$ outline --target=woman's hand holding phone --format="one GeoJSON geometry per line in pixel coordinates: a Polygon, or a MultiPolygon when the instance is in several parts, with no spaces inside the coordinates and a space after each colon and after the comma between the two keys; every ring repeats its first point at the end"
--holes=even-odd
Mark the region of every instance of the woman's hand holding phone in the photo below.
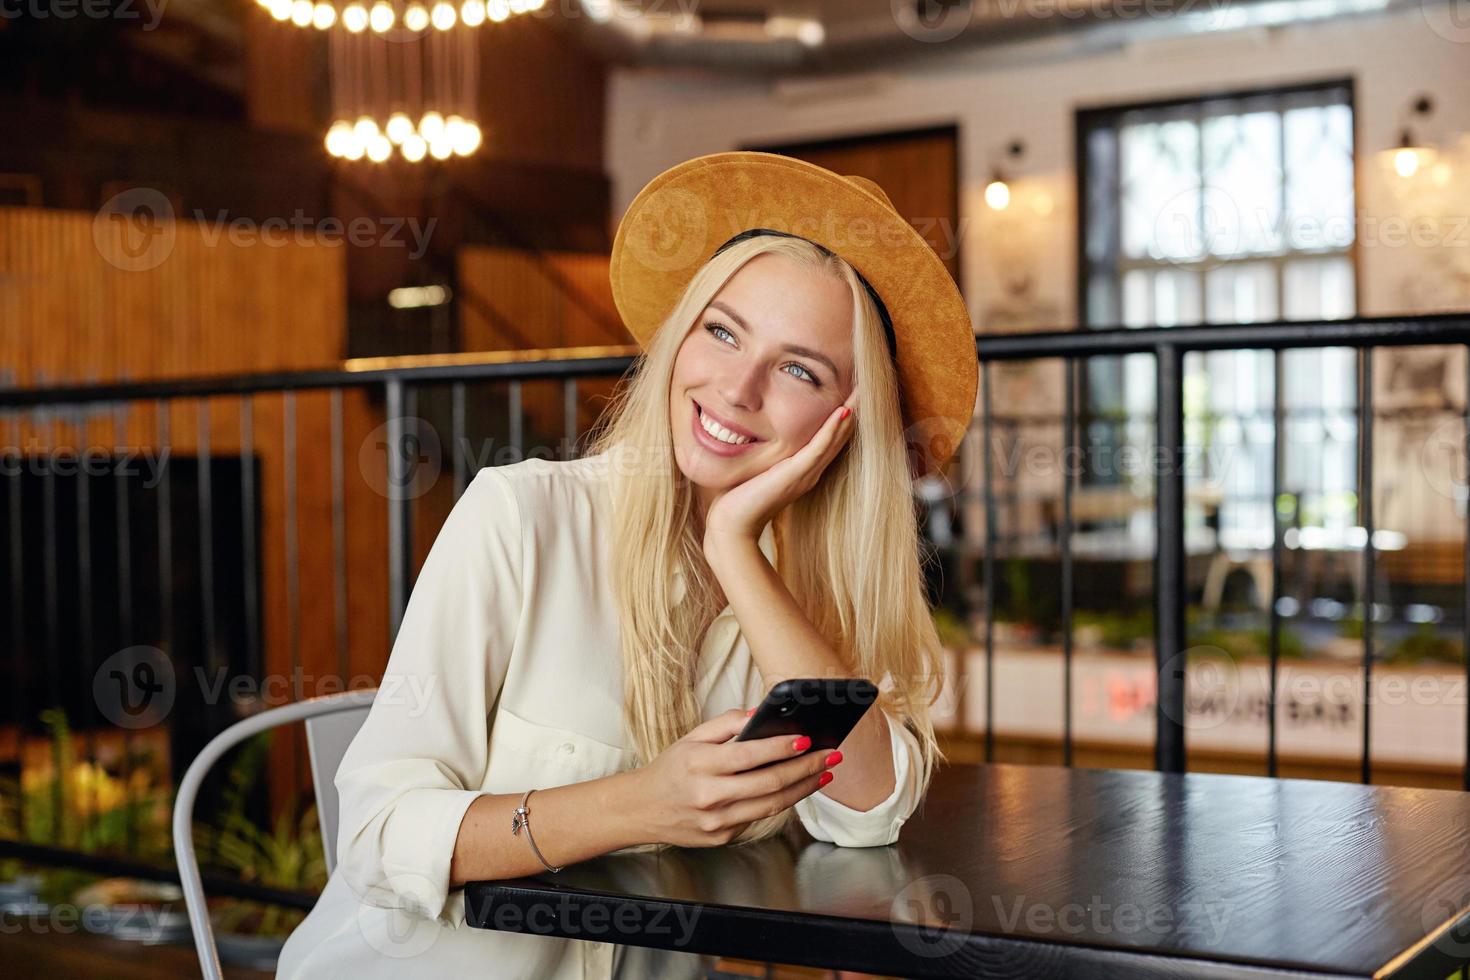
{"type": "Polygon", "coordinates": [[[778,814],[823,787],[831,778],[825,761],[831,753],[809,752],[809,740],[798,749],[796,736],[786,735],[743,741],[734,740],[749,719],[746,712],[733,708],[698,726],[633,774],[637,783],[634,796],[650,841],[688,847],[722,846],[731,842],[753,821],[778,814]]]}

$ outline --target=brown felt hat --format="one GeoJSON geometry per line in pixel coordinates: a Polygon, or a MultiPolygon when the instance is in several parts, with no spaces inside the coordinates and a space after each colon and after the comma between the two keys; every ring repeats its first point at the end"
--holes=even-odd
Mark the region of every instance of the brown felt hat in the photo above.
{"type": "Polygon", "coordinates": [[[895,209],[879,185],[860,176],[844,176],[802,160],[765,152],[733,151],[700,156],[670,168],[650,181],[631,202],[617,229],[610,258],[610,280],[615,304],[629,330],[644,348],[673,309],[697,270],[734,236],[757,228],[804,238],[847,260],[876,294],[892,325],[890,344],[896,359],[906,433],[915,475],[935,472],[955,453],[973,414],[979,374],[972,323],[959,289],[935,251],[895,209]]]}

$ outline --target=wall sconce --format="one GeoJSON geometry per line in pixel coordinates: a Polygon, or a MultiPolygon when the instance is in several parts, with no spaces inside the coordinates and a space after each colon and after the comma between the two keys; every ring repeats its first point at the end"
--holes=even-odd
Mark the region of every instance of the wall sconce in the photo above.
{"type": "MultiPolygon", "coordinates": [[[[1006,170],[999,164],[993,164],[991,172],[991,179],[985,188],[984,195],[987,205],[994,210],[1004,210],[1010,204],[1011,194],[1006,170]]],[[[1006,149],[1006,156],[1011,160],[1018,160],[1024,154],[1024,143],[1019,140],[1013,140],[1006,149]]]]}
{"type": "MultiPolygon", "coordinates": [[[[1422,125],[1417,139],[1409,120],[1405,119],[1401,127],[1399,145],[1391,151],[1394,169],[1401,178],[1411,178],[1434,160],[1435,150],[1432,144],[1422,138],[1422,125]]],[[[1434,108],[1430,96],[1420,95],[1409,107],[1408,115],[1412,117],[1428,117],[1434,108]]]]}

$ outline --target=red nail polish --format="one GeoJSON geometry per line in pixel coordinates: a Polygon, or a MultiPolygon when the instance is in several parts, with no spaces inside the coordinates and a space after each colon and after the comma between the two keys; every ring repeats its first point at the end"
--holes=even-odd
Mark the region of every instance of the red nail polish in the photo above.
{"type": "Polygon", "coordinates": [[[834,777],[830,771],[824,771],[819,778],[819,788],[824,787],[831,782],[834,777]]]}
{"type": "Polygon", "coordinates": [[[841,413],[840,420],[846,420],[851,414],[851,409],[843,406],[841,413]]]}
{"type": "Polygon", "coordinates": [[[751,708],[746,711],[746,714],[748,717],[754,714],[755,708],[751,708]]]}
{"type": "Polygon", "coordinates": [[[843,757],[842,753],[839,751],[833,751],[828,755],[824,761],[824,765],[829,767],[834,766],[842,761],[843,757]]]}
{"type": "Polygon", "coordinates": [[[803,752],[810,748],[811,744],[811,740],[808,736],[802,735],[797,738],[793,744],[793,750],[797,752],[803,752]]]}

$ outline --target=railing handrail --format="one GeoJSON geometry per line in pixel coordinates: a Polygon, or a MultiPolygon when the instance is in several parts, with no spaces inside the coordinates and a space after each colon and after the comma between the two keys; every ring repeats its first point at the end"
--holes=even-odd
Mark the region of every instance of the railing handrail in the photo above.
{"type": "MultiPolygon", "coordinates": [[[[407,382],[585,377],[626,371],[641,350],[635,345],[587,346],[349,359],[332,368],[195,376],[141,381],[76,383],[0,389],[0,409],[158,398],[201,397],[346,386],[397,379],[407,382]]],[[[1339,346],[1368,347],[1470,342],[1470,311],[1446,313],[1304,321],[1284,320],[1245,324],[1121,327],[976,335],[977,356],[982,362],[1053,357],[1115,356],[1156,352],[1161,345],[1182,351],[1305,348],[1339,346]]]]}
{"type": "Polygon", "coordinates": [[[1193,324],[1174,326],[1118,327],[1025,333],[983,334],[977,336],[978,357],[983,361],[991,361],[1054,357],[1105,356],[1155,352],[1161,345],[1182,351],[1305,348],[1341,346],[1350,347],[1400,346],[1470,342],[1470,311],[1449,313],[1363,317],[1322,320],[1280,320],[1246,324],[1193,324]]]}
{"type": "Polygon", "coordinates": [[[197,376],[141,381],[101,382],[0,389],[0,409],[153,399],[206,397],[354,386],[396,380],[411,383],[419,382],[557,378],[561,379],[620,373],[630,367],[639,349],[632,345],[598,346],[350,359],[333,368],[197,376]]]}

